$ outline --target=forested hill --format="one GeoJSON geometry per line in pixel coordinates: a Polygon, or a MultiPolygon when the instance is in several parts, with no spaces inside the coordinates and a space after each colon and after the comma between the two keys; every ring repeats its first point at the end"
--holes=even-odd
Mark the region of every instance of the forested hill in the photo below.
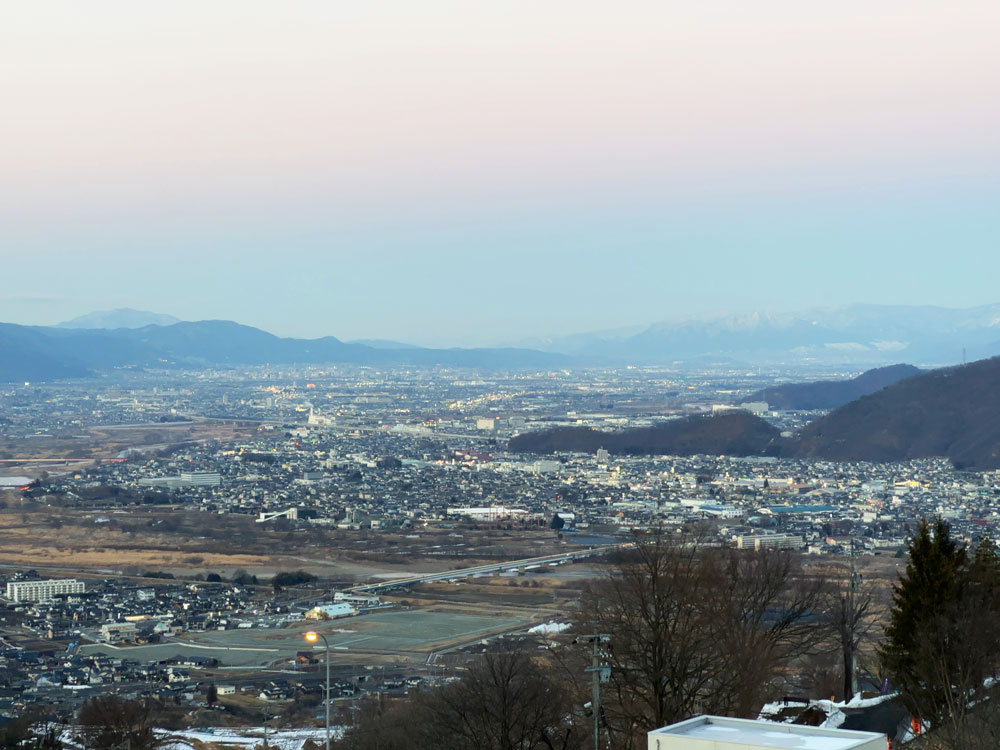
{"type": "Polygon", "coordinates": [[[780,432],[766,422],[742,410],[714,416],[695,416],[669,421],[653,427],[607,432],[585,427],[559,428],[524,433],[511,439],[508,449],[514,452],[534,453],[575,452],[594,453],[601,447],[616,455],[673,455],[684,456],[697,454],[742,456],[761,455],[777,440],[780,432]]]}
{"type": "Polygon", "coordinates": [[[980,470],[1000,468],[1000,358],[991,358],[966,365],[935,370],[908,378],[878,392],[856,400],[807,425],[789,449],[793,456],[838,461],[896,461],[927,457],[947,457],[958,467],[980,470]]]}
{"type": "Polygon", "coordinates": [[[1000,358],[993,358],[966,365],[930,371],[908,377],[876,392],[846,404],[810,424],[792,439],[781,439],[776,428],[746,412],[738,411],[715,416],[696,416],[667,422],[654,427],[605,432],[587,428],[563,428],[526,433],[512,439],[509,447],[512,452],[550,453],[559,451],[595,453],[599,447],[620,455],[771,455],[839,461],[891,462],[933,457],[949,458],[957,468],[984,470],[1000,468],[1000,358]]]}
{"type": "Polygon", "coordinates": [[[899,381],[923,372],[918,368],[908,364],[896,364],[867,371],[850,380],[825,380],[803,383],[793,383],[765,388],[752,394],[744,400],[751,402],[767,402],[770,408],[778,410],[825,410],[834,409],[861,397],[878,391],[899,381]]]}

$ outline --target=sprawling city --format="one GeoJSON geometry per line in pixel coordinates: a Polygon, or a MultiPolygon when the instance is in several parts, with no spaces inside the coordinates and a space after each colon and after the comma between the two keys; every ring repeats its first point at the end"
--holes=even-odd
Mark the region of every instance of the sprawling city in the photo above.
{"type": "MultiPolygon", "coordinates": [[[[945,518],[954,537],[973,545],[995,534],[1000,520],[999,472],[959,470],[941,456],[886,462],[844,462],[763,455],[635,455],[607,450],[527,452],[516,449],[518,437],[567,427],[614,434],[750,412],[787,434],[822,416],[823,409],[773,409],[753,395],[791,380],[789,372],[649,367],[504,372],[449,368],[386,368],[334,365],[116,372],[101,379],[11,383],[0,388],[0,515],[6,600],[1,631],[4,664],[0,709],[6,716],[43,715],[70,726],[83,708],[100,697],[149,702],[157,730],[195,742],[262,742],[265,727],[283,741],[324,740],[327,688],[333,739],[348,737],[373,699],[381,706],[455,683],[488,652],[554,652],[549,669],[583,669],[589,646],[574,644],[590,587],[615,572],[633,549],[662,534],[710,548],[797,556],[807,578],[839,584],[848,569],[864,579],[866,595],[886,608],[917,519],[945,518]]],[[[773,688],[786,695],[841,698],[834,651],[791,661],[773,688]]],[[[879,641],[871,631],[857,644],[866,661],[854,678],[857,689],[880,692],[872,649],[879,641]]],[[[817,375],[834,383],[858,374],[830,369],[817,375]]],[[[866,627],[885,618],[871,606],[866,627]]]]}
{"type": "Polygon", "coordinates": [[[0,216],[0,750],[1000,750],[1000,97],[1000,4],[988,0],[650,3],[643,0],[446,0],[39,1],[9,4],[0,23],[0,216]]]}

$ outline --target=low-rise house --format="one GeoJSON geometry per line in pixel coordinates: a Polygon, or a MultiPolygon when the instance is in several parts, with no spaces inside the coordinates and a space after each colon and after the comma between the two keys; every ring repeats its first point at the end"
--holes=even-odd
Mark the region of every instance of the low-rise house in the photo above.
{"type": "Polygon", "coordinates": [[[109,643],[124,641],[134,640],[137,633],[136,623],[118,622],[106,623],[100,627],[100,635],[103,640],[109,643]]]}

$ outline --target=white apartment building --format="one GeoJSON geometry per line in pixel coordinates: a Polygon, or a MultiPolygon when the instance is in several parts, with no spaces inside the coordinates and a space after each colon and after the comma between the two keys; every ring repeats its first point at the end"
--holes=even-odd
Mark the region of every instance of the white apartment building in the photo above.
{"type": "Polygon", "coordinates": [[[490,506],[486,507],[451,507],[446,509],[446,515],[451,516],[467,516],[473,519],[480,520],[496,520],[509,518],[526,515],[527,511],[523,509],[500,506],[490,506]]]}
{"type": "Polygon", "coordinates": [[[765,535],[737,536],[736,540],[736,545],[738,549],[751,549],[758,550],[767,548],[774,549],[798,549],[803,547],[805,543],[804,538],[799,535],[777,534],[767,534],[765,535]]]}
{"type": "Polygon", "coordinates": [[[221,476],[219,472],[197,471],[192,472],[180,472],[180,480],[185,484],[191,486],[217,486],[221,484],[221,476]]]}
{"type": "Polygon", "coordinates": [[[47,579],[43,580],[9,581],[6,587],[6,598],[15,602],[32,601],[42,601],[50,599],[59,594],[67,594],[84,593],[85,589],[84,582],[73,579],[47,579]]]}

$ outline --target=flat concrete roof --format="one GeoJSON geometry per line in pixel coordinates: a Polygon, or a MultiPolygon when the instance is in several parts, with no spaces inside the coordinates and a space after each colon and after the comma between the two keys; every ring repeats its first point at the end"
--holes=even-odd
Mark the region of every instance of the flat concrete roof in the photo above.
{"type": "Polygon", "coordinates": [[[805,750],[885,750],[886,737],[879,733],[823,728],[763,721],[711,716],[700,716],[649,732],[648,737],[650,750],[686,747],[712,750],[741,749],[753,750],[769,748],[805,750]]]}

